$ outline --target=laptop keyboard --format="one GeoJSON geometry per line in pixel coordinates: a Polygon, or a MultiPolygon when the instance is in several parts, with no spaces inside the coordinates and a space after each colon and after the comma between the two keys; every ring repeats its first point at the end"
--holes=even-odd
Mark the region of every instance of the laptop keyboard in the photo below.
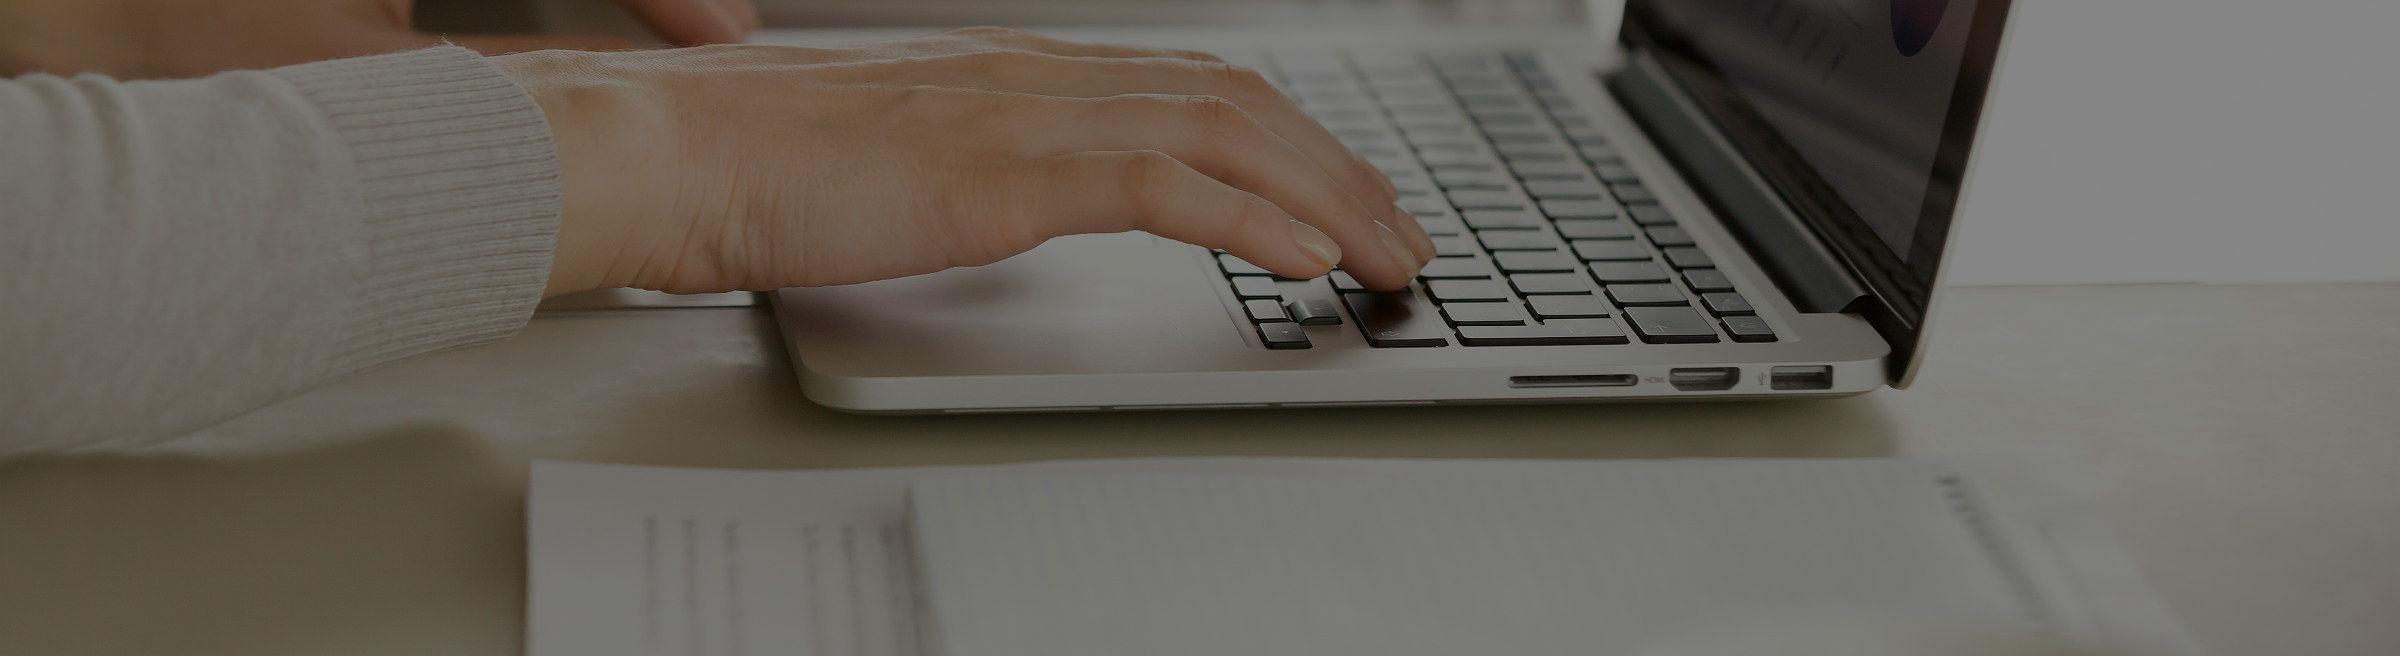
{"type": "Polygon", "coordinates": [[[1250,62],[1349,147],[1386,173],[1401,193],[1400,203],[1431,235],[1440,254],[1406,291],[1371,293],[1339,269],[1320,281],[1286,281],[1230,255],[1217,253],[1218,264],[1268,349],[1308,349],[1307,325],[1351,324],[1376,348],[1668,344],[1777,341],[1776,335],[1621,158],[1610,142],[1530,55],[1270,53],[1250,62]],[[1329,285],[1342,306],[1338,311],[1314,285],[1329,285]]]}

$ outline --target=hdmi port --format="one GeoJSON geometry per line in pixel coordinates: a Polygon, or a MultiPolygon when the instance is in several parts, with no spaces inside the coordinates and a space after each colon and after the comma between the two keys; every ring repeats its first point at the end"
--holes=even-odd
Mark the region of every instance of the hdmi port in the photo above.
{"type": "Polygon", "coordinates": [[[1632,386],[1637,383],[1637,376],[1630,374],[1601,374],[1597,375],[1545,375],[1511,376],[1508,384],[1514,388],[1604,387],[1632,386]]]}
{"type": "Polygon", "coordinates": [[[1669,382],[1676,389],[1686,391],[1720,391],[1732,388],[1738,380],[1740,369],[1731,367],[1718,367],[1716,368],[1679,368],[1670,370],[1669,382]]]}

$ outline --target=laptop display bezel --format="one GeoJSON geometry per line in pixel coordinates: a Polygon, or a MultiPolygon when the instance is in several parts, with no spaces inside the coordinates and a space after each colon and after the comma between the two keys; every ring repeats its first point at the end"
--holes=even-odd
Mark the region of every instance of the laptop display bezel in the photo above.
{"type": "Polygon", "coordinates": [[[1914,361],[1963,188],[1970,154],[1983,117],[2011,0],[1978,0],[1970,18],[1967,43],[1946,113],[1907,257],[1894,252],[1763,118],[1685,36],[1668,27],[1654,12],[1658,3],[1691,0],[1628,0],[1619,33],[1624,48],[1650,53],[1747,162],[1851,271],[1872,296],[1872,307],[1856,307],[1894,347],[1892,374],[1899,381],[1914,361]]]}

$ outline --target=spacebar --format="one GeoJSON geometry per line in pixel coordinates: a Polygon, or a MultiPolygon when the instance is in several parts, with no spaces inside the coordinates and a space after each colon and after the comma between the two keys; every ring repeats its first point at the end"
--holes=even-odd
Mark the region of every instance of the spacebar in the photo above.
{"type": "Polygon", "coordinates": [[[1413,290],[1383,293],[1343,293],[1343,301],[1353,314],[1370,345],[1377,347],[1439,347],[1448,345],[1449,328],[1434,304],[1417,296],[1413,290]]]}

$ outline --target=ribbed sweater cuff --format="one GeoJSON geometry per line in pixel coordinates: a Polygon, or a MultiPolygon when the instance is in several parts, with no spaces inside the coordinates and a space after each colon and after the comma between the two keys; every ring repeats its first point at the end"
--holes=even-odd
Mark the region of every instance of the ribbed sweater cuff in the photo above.
{"type": "Polygon", "coordinates": [[[272,71],[316,105],[353,155],[365,220],[353,253],[362,264],[358,289],[347,314],[349,343],[335,356],[343,368],[369,367],[417,354],[506,337],[526,324],[546,285],[561,211],[558,166],[549,126],[532,97],[475,52],[456,47],[439,48],[302,65],[272,71]]]}

